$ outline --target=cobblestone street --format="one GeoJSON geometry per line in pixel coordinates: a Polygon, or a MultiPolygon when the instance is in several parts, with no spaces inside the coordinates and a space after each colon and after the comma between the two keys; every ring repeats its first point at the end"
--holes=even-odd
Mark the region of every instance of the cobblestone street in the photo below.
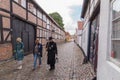
{"type": "Polygon", "coordinates": [[[59,59],[57,63],[56,64],[56,69],[53,71],[49,71],[49,66],[45,63],[47,62],[46,59],[46,54],[45,52],[43,53],[42,64],[40,68],[38,68],[34,71],[32,71],[33,65],[33,55],[31,54],[27,56],[26,55],[23,61],[23,69],[21,70],[17,70],[16,67],[16,61],[14,60],[0,64],[0,80],[92,80],[93,76],[94,78],[94,73],[90,63],[84,64],[82,64],[83,60],[83,56],[82,53],[77,45],[73,42],[69,42],[67,43],[58,44],[58,59],[59,59]]]}

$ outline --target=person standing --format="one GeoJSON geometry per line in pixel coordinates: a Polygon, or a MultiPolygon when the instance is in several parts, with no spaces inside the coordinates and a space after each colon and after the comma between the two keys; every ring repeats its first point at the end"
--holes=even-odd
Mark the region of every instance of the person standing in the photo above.
{"type": "Polygon", "coordinates": [[[33,70],[35,70],[36,69],[37,59],[39,59],[39,68],[41,64],[42,51],[42,44],[38,42],[40,41],[38,40],[36,40],[35,43],[33,51],[34,61],[34,66],[33,70]]]}
{"type": "Polygon", "coordinates": [[[24,45],[21,38],[19,36],[16,40],[15,51],[14,49],[15,55],[15,59],[16,59],[18,64],[18,68],[16,69],[22,69],[22,63],[24,56],[24,45]]]}
{"type": "Polygon", "coordinates": [[[48,53],[47,56],[47,64],[50,65],[50,69],[48,70],[54,70],[55,68],[55,59],[57,55],[57,46],[55,42],[54,42],[52,37],[49,37],[49,40],[46,45],[46,49],[48,53]]]}

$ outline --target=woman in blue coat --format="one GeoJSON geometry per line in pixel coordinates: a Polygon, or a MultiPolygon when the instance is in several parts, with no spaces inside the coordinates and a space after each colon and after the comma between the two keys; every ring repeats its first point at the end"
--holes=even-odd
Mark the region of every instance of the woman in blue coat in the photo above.
{"type": "Polygon", "coordinates": [[[21,38],[18,37],[16,40],[15,53],[15,57],[17,61],[18,65],[18,69],[22,69],[22,61],[24,57],[24,45],[21,39],[21,38]]]}

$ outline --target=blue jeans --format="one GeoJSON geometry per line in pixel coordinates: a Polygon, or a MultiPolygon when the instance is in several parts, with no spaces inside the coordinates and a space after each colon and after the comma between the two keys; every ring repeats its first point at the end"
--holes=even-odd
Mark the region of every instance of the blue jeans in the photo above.
{"type": "Polygon", "coordinates": [[[37,57],[39,60],[39,65],[41,65],[41,56],[39,54],[35,53],[34,56],[34,70],[36,67],[37,61],[37,57]]]}

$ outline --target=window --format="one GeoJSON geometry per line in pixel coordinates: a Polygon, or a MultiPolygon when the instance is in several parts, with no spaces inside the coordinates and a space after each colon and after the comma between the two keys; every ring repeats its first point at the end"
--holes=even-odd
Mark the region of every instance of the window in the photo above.
{"type": "Polygon", "coordinates": [[[43,15],[43,20],[46,21],[46,17],[47,16],[43,15]]]}
{"type": "MultiPolygon", "coordinates": [[[[18,2],[18,0],[13,0],[16,2],[18,2]]],[[[1,1],[2,0],[0,0],[0,1],[1,1]]]]}
{"type": "Polygon", "coordinates": [[[50,25],[48,23],[47,25],[47,29],[50,29],[50,25]]]}
{"type": "Polygon", "coordinates": [[[36,8],[34,6],[33,11],[33,12],[36,16],[36,8]]]}
{"type": "Polygon", "coordinates": [[[30,2],[28,5],[28,10],[32,12],[32,8],[33,6],[30,2]]]}
{"type": "Polygon", "coordinates": [[[42,18],[42,13],[39,11],[37,11],[37,15],[41,20],[42,18]]]}
{"type": "MultiPolygon", "coordinates": [[[[26,7],[26,0],[21,0],[21,4],[25,9],[26,7]]],[[[17,0],[17,1],[18,1],[19,0],[17,0]]]]}
{"type": "Polygon", "coordinates": [[[42,28],[40,31],[40,37],[42,37],[42,28]]]}
{"type": "Polygon", "coordinates": [[[36,11],[37,11],[35,7],[32,3],[29,3],[28,6],[28,10],[34,14],[36,15],[36,11]]]}
{"type": "Polygon", "coordinates": [[[25,8],[26,8],[26,0],[13,0],[16,2],[25,8]]]}
{"type": "Polygon", "coordinates": [[[120,0],[114,0],[112,4],[112,31],[111,44],[111,57],[118,61],[120,61],[120,7],[119,3],[120,5],[120,0]]]}
{"type": "Polygon", "coordinates": [[[47,20],[47,24],[50,24],[50,20],[48,18],[47,20]]]}

